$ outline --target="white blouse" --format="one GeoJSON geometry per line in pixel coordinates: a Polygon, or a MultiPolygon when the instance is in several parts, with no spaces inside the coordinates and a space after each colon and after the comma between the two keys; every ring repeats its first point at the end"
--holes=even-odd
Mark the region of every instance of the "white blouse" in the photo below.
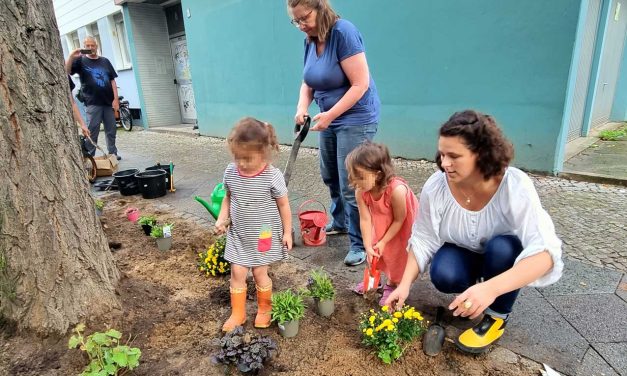
{"type": "Polygon", "coordinates": [[[548,213],[542,208],[540,200],[531,180],[525,173],[515,167],[508,167],[497,191],[485,207],[478,211],[470,211],[462,207],[455,199],[450,191],[445,173],[436,171],[427,181],[421,191],[419,213],[413,227],[412,234],[407,247],[413,251],[421,272],[425,271],[427,265],[433,256],[445,242],[451,243],[478,253],[484,253],[483,245],[486,241],[498,235],[516,235],[520,240],[524,248],[514,263],[548,249],[553,261],[553,269],[529,285],[535,287],[546,286],[559,280],[563,269],[561,241],[556,235],[554,225],[548,213]]]}

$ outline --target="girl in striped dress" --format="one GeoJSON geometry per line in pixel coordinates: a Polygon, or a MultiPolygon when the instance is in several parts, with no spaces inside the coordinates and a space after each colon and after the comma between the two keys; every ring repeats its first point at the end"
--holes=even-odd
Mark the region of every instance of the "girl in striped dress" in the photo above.
{"type": "Polygon", "coordinates": [[[270,164],[274,153],[278,152],[278,142],[274,128],[270,124],[248,117],[239,121],[232,130],[228,138],[228,146],[234,161],[227,166],[224,175],[224,183],[227,193],[223,201],[216,225],[218,232],[227,232],[225,259],[231,263],[230,295],[231,299],[231,316],[224,324],[222,330],[228,332],[246,322],[246,280],[250,267],[252,269],[257,291],[258,309],[254,325],[258,328],[270,327],[271,320],[272,281],[268,275],[269,264],[286,258],[286,253],[292,246],[292,230],[291,214],[285,181],[280,170],[270,164]]]}

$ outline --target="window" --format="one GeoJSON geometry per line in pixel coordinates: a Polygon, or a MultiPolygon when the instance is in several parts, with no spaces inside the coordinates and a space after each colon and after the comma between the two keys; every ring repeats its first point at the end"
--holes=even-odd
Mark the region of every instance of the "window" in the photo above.
{"type": "Polygon", "coordinates": [[[77,31],[75,31],[65,35],[67,44],[70,52],[81,47],[81,44],[78,35],[77,31]]]}
{"type": "Polygon", "coordinates": [[[125,28],[124,19],[122,13],[116,13],[111,17],[110,22],[113,39],[114,50],[116,57],[117,69],[127,69],[132,66],[129,52],[129,48],[125,28]]]}
{"type": "Polygon", "coordinates": [[[97,23],[92,23],[86,27],[87,29],[88,35],[94,37],[96,40],[98,47],[98,54],[101,55],[102,44],[101,43],[100,35],[97,23]]]}

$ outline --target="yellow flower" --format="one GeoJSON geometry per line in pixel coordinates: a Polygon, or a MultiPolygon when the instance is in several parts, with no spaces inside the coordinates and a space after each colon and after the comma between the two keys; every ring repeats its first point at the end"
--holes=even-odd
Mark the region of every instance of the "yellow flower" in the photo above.
{"type": "Polygon", "coordinates": [[[423,320],[423,318],[419,312],[414,312],[413,317],[414,318],[421,321],[423,320]]]}
{"type": "Polygon", "coordinates": [[[366,333],[366,329],[365,328],[361,331],[364,333],[366,333]]]}
{"type": "Polygon", "coordinates": [[[382,306],[381,310],[384,312],[387,312],[389,308],[387,305],[383,305],[385,306],[382,306]]]}
{"type": "Polygon", "coordinates": [[[404,315],[401,312],[397,311],[395,312],[394,312],[393,316],[396,318],[400,318],[404,315]]]}
{"type": "Polygon", "coordinates": [[[390,325],[387,327],[387,331],[393,331],[395,327],[393,326],[395,325],[390,325]]]}
{"type": "Polygon", "coordinates": [[[373,331],[372,328],[369,328],[365,331],[368,336],[372,336],[373,335],[373,331]]]}
{"type": "Polygon", "coordinates": [[[375,316],[370,316],[369,318],[369,322],[372,323],[375,321],[375,316]]]}
{"type": "Polygon", "coordinates": [[[383,321],[382,325],[385,326],[392,325],[392,321],[389,319],[387,319],[383,321]]]}
{"type": "Polygon", "coordinates": [[[384,328],[385,325],[381,324],[375,328],[376,333],[377,332],[384,328]]]}
{"type": "Polygon", "coordinates": [[[393,324],[394,323],[398,323],[399,319],[395,317],[392,319],[393,324]]]}

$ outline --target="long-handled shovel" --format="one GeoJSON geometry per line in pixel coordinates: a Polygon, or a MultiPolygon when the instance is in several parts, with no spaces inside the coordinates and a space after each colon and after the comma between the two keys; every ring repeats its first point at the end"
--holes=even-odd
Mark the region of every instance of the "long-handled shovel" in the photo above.
{"type": "Polygon", "coordinates": [[[292,147],[291,151],[290,156],[287,162],[284,173],[284,178],[286,186],[288,185],[292,172],[297,155],[301,144],[304,140],[308,133],[311,121],[311,119],[309,116],[305,116],[303,125],[296,124],[294,129],[295,137],[292,147]]]}
{"type": "Polygon", "coordinates": [[[364,271],[363,283],[364,289],[364,294],[370,291],[378,289],[380,278],[380,272],[377,268],[377,264],[380,257],[373,257],[371,265],[367,265],[364,271]]]}

